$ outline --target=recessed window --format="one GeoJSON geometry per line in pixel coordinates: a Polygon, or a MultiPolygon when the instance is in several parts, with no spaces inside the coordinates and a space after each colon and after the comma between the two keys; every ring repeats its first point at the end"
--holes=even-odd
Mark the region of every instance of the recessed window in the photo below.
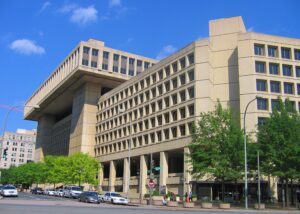
{"type": "Polygon", "coordinates": [[[172,81],[173,89],[177,88],[177,77],[176,77],[172,79],[172,81]]]}
{"type": "Polygon", "coordinates": [[[172,68],[174,73],[178,71],[178,68],[177,61],[172,64],[172,68]]]}
{"type": "Polygon", "coordinates": [[[267,81],[265,80],[256,80],[256,85],[257,91],[267,91],[267,81]]]}
{"type": "Polygon", "coordinates": [[[144,62],[144,69],[148,69],[150,65],[150,63],[148,62],[144,62]]]}
{"type": "Polygon", "coordinates": [[[172,137],[175,138],[177,138],[177,127],[172,127],[171,129],[172,133],[172,137]]]}
{"type": "Polygon", "coordinates": [[[83,53],[85,54],[89,54],[89,52],[90,48],[88,47],[83,47],[83,53]]]}
{"type": "Polygon", "coordinates": [[[177,104],[177,94],[173,94],[172,97],[172,101],[173,105],[177,104]]]}
{"type": "Polygon", "coordinates": [[[265,73],[265,62],[260,62],[256,61],[255,64],[256,72],[259,73],[265,73]]]}
{"type": "Polygon", "coordinates": [[[279,64],[273,63],[269,63],[269,73],[275,75],[279,75],[279,64]]]}
{"type": "Polygon", "coordinates": [[[254,48],[255,55],[261,55],[261,56],[265,55],[265,46],[261,44],[256,44],[255,43],[254,48]]]}
{"type": "Polygon", "coordinates": [[[258,98],[257,101],[257,109],[260,110],[267,110],[268,108],[268,104],[267,106],[268,100],[269,99],[262,98],[258,98]]]}
{"type": "Polygon", "coordinates": [[[293,87],[293,83],[284,83],[284,93],[287,94],[293,94],[293,90],[294,92],[293,87]]]}
{"type": "Polygon", "coordinates": [[[88,66],[89,62],[87,59],[82,59],[82,65],[88,66]]]}
{"type": "Polygon", "coordinates": [[[274,46],[268,46],[268,56],[271,57],[278,57],[278,47],[274,46]]]}
{"type": "Polygon", "coordinates": [[[271,101],[271,105],[272,111],[277,110],[278,110],[279,106],[279,100],[277,99],[272,99],[271,101]]]}
{"type": "Polygon", "coordinates": [[[108,59],[109,57],[109,52],[104,51],[103,53],[103,57],[104,59],[108,59]]]}
{"type": "Polygon", "coordinates": [[[296,70],[295,74],[296,72],[296,77],[300,77],[300,67],[298,66],[297,65],[295,70],[296,70]]]}
{"type": "Polygon", "coordinates": [[[186,116],[185,107],[179,109],[181,119],[184,119],[186,116]]]}
{"type": "Polygon", "coordinates": [[[194,79],[194,70],[190,70],[189,72],[188,70],[188,75],[189,81],[193,81],[194,79]]]}
{"type": "Polygon", "coordinates": [[[195,97],[194,91],[194,87],[192,87],[188,88],[189,99],[190,98],[191,99],[195,97]]]}
{"type": "Polygon", "coordinates": [[[173,121],[177,121],[177,110],[175,110],[171,112],[172,118],[173,121]]]}
{"type": "Polygon", "coordinates": [[[264,125],[266,122],[267,118],[265,117],[258,117],[258,126],[264,125]]]}
{"type": "Polygon", "coordinates": [[[300,84],[298,82],[297,87],[297,92],[299,96],[300,94],[300,84]]]}
{"type": "Polygon", "coordinates": [[[180,132],[180,136],[185,136],[186,134],[186,128],[184,124],[182,125],[180,125],[179,128],[180,132]]]}
{"type": "Polygon", "coordinates": [[[292,76],[292,66],[290,65],[282,65],[282,74],[285,76],[292,76]]]}
{"type": "Polygon", "coordinates": [[[97,58],[99,50],[95,49],[92,49],[92,56],[96,56],[97,58]]]}
{"type": "Polygon", "coordinates": [[[180,63],[181,69],[184,69],[186,66],[186,62],[185,57],[184,57],[180,59],[180,63]]]}
{"type": "Polygon", "coordinates": [[[295,49],[294,52],[294,56],[295,60],[300,60],[300,50],[299,49],[295,49]]]}
{"type": "Polygon", "coordinates": [[[291,112],[295,110],[295,101],[293,101],[285,100],[285,102],[286,108],[288,112],[291,112]]]}
{"type": "Polygon", "coordinates": [[[270,81],[270,89],[272,93],[280,93],[281,89],[280,91],[280,82],[276,81],[270,81]]]}
{"type": "Polygon", "coordinates": [[[93,61],[91,61],[91,67],[97,68],[97,62],[93,61]]]}
{"type": "Polygon", "coordinates": [[[193,64],[194,64],[194,53],[192,53],[188,55],[188,60],[190,65],[193,64]]]}
{"type": "Polygon", "coordinates": [[[181,102],[183,102],[187,99],[186,98],[185,90],[183,90],[179,92],[181,102]]]}
{"type": "Polygon", "coordinates": [[[290,59],[291,57],[291,52],[290,54],[291,50],[292,49],[283,47],[281,49],[281,55],[283,59],[290,59]]]}
{"type": "Polygon", "coordinates": [[[190,116],[194,116],[194,104],[192,104],[188,106],[189,117],[190,116]]]}
{"type": "Polygon", "coordinates": [[[180,84],[183,85],[187,82],[186,81],[185,74],[181,74],[179,77],[180,80],[180,84]]]}

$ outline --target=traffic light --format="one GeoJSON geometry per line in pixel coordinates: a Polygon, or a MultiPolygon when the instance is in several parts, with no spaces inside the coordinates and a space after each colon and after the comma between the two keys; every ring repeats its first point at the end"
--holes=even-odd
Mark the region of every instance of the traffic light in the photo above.
{"type": "Polygon", "coordinates": [[[7,155],[8,148],[5,148],[3,151],[3,158],[6,159],[7,155]]]}

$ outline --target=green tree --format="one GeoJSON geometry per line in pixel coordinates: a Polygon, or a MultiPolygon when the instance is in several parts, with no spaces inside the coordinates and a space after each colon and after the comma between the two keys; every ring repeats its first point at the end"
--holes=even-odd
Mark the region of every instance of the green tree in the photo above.
{"type": "Polygon", "coordinates": [[[53,184],[54,186],[59,183],[67,183],[69,182],[68,177],[69,170],[68,161],[69,158],[65,156],[46,156],[44,162],[45,160],[45,167],[47,171],[46,181],[49,183],[53,184]]]}
{"type": "Polygon", "coordinates": [[[223,109],[220,103],[218,102],[213,112],[201,113],[200,118],[195,125],[192,134],[192,142],[189,146],[190,150],[189,160],[192,166],[192,173],[194,177],[200,178],[206,176],[222,183],[222,200],[224,200],[224,185],[225,181],[236,181],[242,177],[243,165],[243,134],[239,126],[230,109],[223,109]]]}
{"type": "MultiPolygon", "coordinates": [[[[265,124],[258,126],[258,134],[257,136],[259,145],[261,162],[262,169],[263,173],[280,178],[282,185],[285,181],[286,187],[286,192],[289,181],[300,178],[300,116],[293,108],[289,99],[284,102],[279,98],[279,102],[277,108],[271,113],[270,118],[266,119],[265,124]]],[[[286,197],[287,205],[289,200],[288,195],[286,193],[287,198],[286,197]]]]}

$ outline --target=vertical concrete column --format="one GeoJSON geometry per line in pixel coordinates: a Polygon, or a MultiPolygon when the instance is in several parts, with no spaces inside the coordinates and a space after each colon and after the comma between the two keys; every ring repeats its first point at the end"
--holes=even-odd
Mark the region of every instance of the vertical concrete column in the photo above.
{"type": "Polygon", "coordinates": [[[69,154],[73,154],[79,152],[87,153],[93,155],[93,148],[95,144],[96,124],[96,120],[97,106],[98,98],[101,92],[101,87],[99,84],[91,83],[87,83],[78,88],[76,92],[73,100],[72,113],[71,124],[70,137],[69,154]]]}
{"type": "Polygon", "coordinates": [[[184,147],[184,173],[183,171],[184,175],[184,194],[185,192],[189,192],[191,191],[191,187],[189,183],[190,183],[192,175],[191,177],[191,174],[189,172],[192,168],[191,164],[188,162],[189,158],[190,150],[188,147],[184,147]]]}
{"type": "Polygon", "coordinates": [[[104,178],[104,176],[103,169],[104,171],[103,166],[100,162],[99,164],[99,169],[98,178],[99,188],[98,189],[101,193],[102,189],[102,186],[104,178]]]}
{"type": "Polygon", "coordinates": [[[116,170],[115,163],[114,161],[110,161],[110,165],[109,180],[109,191],[114,192],[115,190],[115,186],[116,174],[116,170]]]}
{"type": "Polygon", "coordinates": [[[50,148],[51,148],[52,128],[54,126],[55,122],[55,117],[50,115],[44,115],[39,119],[38,123],[37,132],[36,147],[35,152],[35,156],[34,158],[36,162],[41,161],[44,157],[44,155],[48,155],[49,149],[50,148]]]}
{"type": "Polygon", "coordinates": [[[166,193],[167,191],[167,186],[168,170],[168,156],[167,152],[160,152],[160,182],[160,186],[165,186],[166,188],[166,193]]]}
{"type": "Polygon", "coordinates": [[[129,176],[128,171],[129,173],[129,163],[128,158],[124,158],[123,171],[123,192],[126,193],[128,192],[128,188],[129,176]]]}
{"type": "Polygon", "coordinates": [[[146,195],[147,189],[146,187],[147,183],[147,170],[148,172],[147,165],[147,157],[145,155],[141,155],[140,158],[140,174],[139,187],[140,199],[143,199],[144,195],[145,193],[146,195]]]}
{"type": "Polygon", "coordinates": [[[277,183],[278,183],[276,178],[274,177],[269,176],[268,178],[269,188],[269,192],[270,190],[269,194],[270,194],[269,196],[273,198],[277,201],[278,201],[278,192],[277,183]]]}

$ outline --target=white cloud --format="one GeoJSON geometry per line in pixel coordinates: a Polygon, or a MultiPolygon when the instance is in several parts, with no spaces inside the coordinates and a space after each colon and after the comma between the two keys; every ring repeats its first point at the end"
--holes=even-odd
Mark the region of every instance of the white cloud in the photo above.
{"type": "MultiPolygon", "coordinates": [[[[126,7],[122,4],[121,0],[109,0],[109,8],[112,9],[119,15],[124,12],[127,11],[127,7],[126,7]]],[[[117,17],[118,19],[118,16],[117,17]]]]}
{"type": "Polygon", "coordinates": [[[164,46],[163,48],[158,54],[156,58],[157,60],[161,60],[161,59],[165,58],[173,53],[178,49],[176,48],[175,47],[171,45],[166,45],[168,46],[164,46]]]}
{"type": "Polygon", "coordinates": [[[72,16],[71,14],[70,20],[71,22],[76,23],[81,25],[85,25],[89,23],[94,22],[97,20],[97,15],[98,11],[96,10],[94,6],[90,6],[86,8],[81,7],[76,9],[72,11],[72,16]]]}
{"type": "Polygon", "coordinates": [[[66,4],[62,7],[58,9],[58,12],[63,13],[68,13],[78,8],[79,6],[77,4],[73,3],[68,3],[70,4],[66,4]]]}
{"type": "Polygon", "coordinates": [[[30,40],[26,39],[19,39],[14,41],[10,44],[9,48],[13,50],[18,53],[26,55],[30,55],[35,54],[41,55],[45,53],[45,49],[42,47],[36,44],[35,41],[30,40]]]}
{"type": "Polygon", "coordinates": [[[121,0],[109,0],[109,7],[118,7],[122,6],[121,0]]]}
{"type": "Polygon", "coordinates": [[[39,13],[41,13],[48,8],[51,4],[51,2],[47,1],[45,2],[44,2],[40,10],[39,9],[39,13]]]}
{"type": "Polygon", "coordinates": [[[247,30],[247,32],[253,32],[254,30],[254,28],[253,27],[249,27],[247,30]]]}

